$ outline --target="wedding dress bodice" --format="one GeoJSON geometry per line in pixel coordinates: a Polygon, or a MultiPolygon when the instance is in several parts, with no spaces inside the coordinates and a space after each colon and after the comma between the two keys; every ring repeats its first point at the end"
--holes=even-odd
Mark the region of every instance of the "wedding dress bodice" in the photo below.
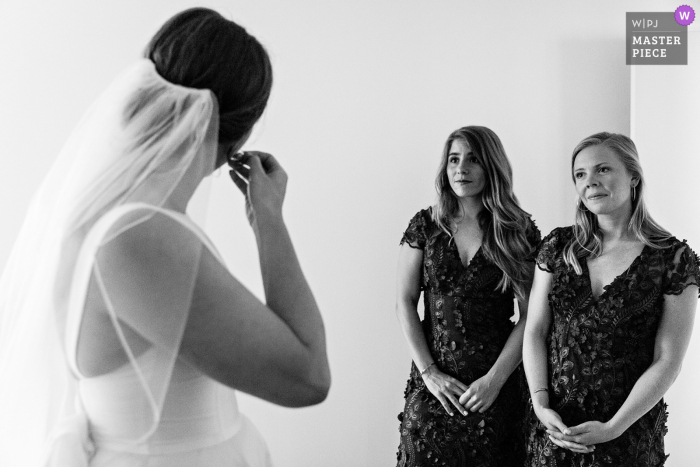
{"type": "MultiPolygon", "coordinates": [[[[180,358],[171,363],[155,345],[135,358],[135,364],[126,364],[103,375],[88,377],[80,374],[76,361],[76,352],[82,312],[77,306],[69,310],[67,327],[69,364],[78,378],[78,401],[88,420],[90,436],[95,448],[95,454],[90,463],[90,467],[135,467],[266,467],[272,464],[264,440],[250,420],[239,412],[235,391],[207,376],[180,358]],[[150,394],[143,387],[153,374],[157,379],[164,365],[173,365],[163,403],[157,404],[143,394],[150,394]],[[154,416],[154,407],[158,407],[158,414],[154,416]]],[[[195,233],[206,247],[219,257],[213,246],[200,229],[186,215],[150,206],[148,208],[167,215],[195,233]]],[[[85,243],[98,245],[110,219],[96,226],[97,233],[85,243]]],[[[88,246],[80,255],[88,257],[88,261],[78,261],[78,268],[86,268],[94,251],[88,246]]],[[[74,290],[87,292],[87,284],[74,284],[74,290]]],[[[124,206],[121,214],[144,206],[124,206]]],[[[76,280],[85,282],[87,274],[76,274],[76,280]]],[[[115,219],[120,213],[110,215],[115,219]]]]}

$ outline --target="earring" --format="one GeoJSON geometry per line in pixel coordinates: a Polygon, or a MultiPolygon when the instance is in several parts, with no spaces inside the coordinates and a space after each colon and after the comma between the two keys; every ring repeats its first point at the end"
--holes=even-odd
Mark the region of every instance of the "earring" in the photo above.
{"type": "Polygon", "coordinates": [[[632,196],[633,202],[636,198],[636,186],[633,185],[632,188],[633,194],[632,196]]]}
{"type": "Polygon", "coordinates": [[[235,156],[234,149],[234,145],[230,145],[226,152],[226,159],[230,164],[230,162],[235,156]]]}

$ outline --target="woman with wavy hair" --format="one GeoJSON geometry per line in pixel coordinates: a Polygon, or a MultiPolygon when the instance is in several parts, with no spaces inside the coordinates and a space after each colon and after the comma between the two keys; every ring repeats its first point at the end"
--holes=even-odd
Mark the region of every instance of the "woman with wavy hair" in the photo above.
{"type": "Polygon", "coordinates": [[[485,127],[469,126],[454,131],[446,141],[436,179],[438,198],[435,205],[416,214],[403,234],[399,256],[396,312],[409,347],[413,362],[405,394],[405,409],[399,416],[401,438],[398,455],[398,466],[521,466],[525,448],[520,426],[525,411],[519,368],[529,289],[534,267],[534,251],[541,235],[530,217],[519,205],[512,189],[512,169],[497,134],[485,127]],[[422,291],[426,317],[421,323],[416,307],[422,291]],[[518,302],[520,320],[513,325],[514,297],[518,302]]]}
{"type": "Polygon", "coordinates": [[[524,339],[524,363],[532,399],[527,466],[663,466],[666,458],[663,440],[666,429],[667,414],[663,396],[678,375],[691,335],[700,279],[700,261],[685,241],[680,241],[656,223],[649,214],[644,201],[646,186],[635,144],[625,135],[602,132],[584,139],[574,149],[571,162],[572,176],[577,193],[576,221],[573,226],[555,229],[543,239],[537,258],[538,265],[530,298],[530,311],[524,339]]]}
{"type": "Polygon", "coordinates": [[[0,466],[139,467],[268,467],[271,463],[266,444],[254,426],[237,408],[236,389],[273,403],[295,407],[319,403],[327,396],[330,380],[322,318],[302,272],[282,216],[287,175],[273,156],[259,151],[236,156],[266,107],[272,84],[272,68],[265,48],[241,26],[206,8],[193,8],[175,15],[159,30],[148,45],[144,58],[130,65],[95,102],[74,131],[34,199],[0,283],[1,336],[0,343],[0,466]],[[258,244],[266,302],[262,302],[233,277],[210,240],[185,212],[199,182],[228,161],[232,167],[230,174],[248,203],[248,216],[258,244]]]}

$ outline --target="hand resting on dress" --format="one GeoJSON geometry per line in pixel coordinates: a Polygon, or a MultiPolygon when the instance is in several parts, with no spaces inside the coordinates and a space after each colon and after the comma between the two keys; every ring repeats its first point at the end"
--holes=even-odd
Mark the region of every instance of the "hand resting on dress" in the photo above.
{"type": "Polygon", "coordinates": [[[466,391],[459,397],[459,402],[467,410],[473,412],[478,411],[482,413],[489,409],[496,399],[503,385],[497,384],[489,374],[477,379],[469,385],[466,391]]]}
{"type": "Polygon", "coordinates": [[[536,415],[542,424],[547,428],[547,432],[552,443],[560,447],[579,453],[588,453],[593,452],[595,446],[587,446],[591,443],[582,443],[575,440],[568,435],[572,433],[570,428],[564,424],[559,414],[551,408],[539,405],[533,400],[533,407],[536,415]]]}
{"type": "Polygon", "coordinates": [[[452,406],[464,415],[467,415],[467,411],[459,402],[459,397],[467,390],[467,386],[458,380],[442,372],[434,366],[430,366],[423,374],[422,376],[427,388],[440,402],[449,415],[454,415],[452,406]]]}

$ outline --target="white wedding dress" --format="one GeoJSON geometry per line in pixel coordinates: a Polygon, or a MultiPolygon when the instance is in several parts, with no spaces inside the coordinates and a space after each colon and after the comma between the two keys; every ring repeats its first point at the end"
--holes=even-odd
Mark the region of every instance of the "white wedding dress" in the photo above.
{"type": "Polygon", "coordinates": [[[87,417],[95,453],[89,465],[95,467],[260,467],[272,465],[264,439],[247,417],[239,412],[235,391],[210,378],[179,358],[175,359],[156,427],[147,426],[152,422],[148,398],[144,397],[144,381],[158,380],[164,366],[170,365],[171,355],[169,349],[160,348],[156,345],[137,357],[135,361],[106,374],[94,377],[81,376],[76,362],[77,344],[83,312],[80,305],[85,303],[95,258],[99,248],[106,241],[104,236],[125,218],[138,211],[142,220],[144,212],[155,213],[165,216],[193,234],[218,259],[223,262],[214,247],[203,232],[184,214],[143,204],[126,204],[105,215],[93,228],[86,238],[79,256],[72,286],[71,307],[68,311],[66,349],[70,367],[78,379],[78,396],[87,417]],[[143,433],[145,425],[150,433],[144,438],[143,433]]]}
{"type": "Polygon", "coordinates": [[[147,59],[131,65],[93,104],[65,145],[34,198],[0,281],[0,467],[267,467],[272,464],[264,441],[252,423],[238,411],[235,391],[210,378],[181,359],[179,353],[197,283],[198,268],[203,254],[222,260],[204,233],[184,214],[163,208],[180,194],[191,192],[215,167],[218,145],[218,111],[216,99],[209,90],[183,87],[164,80],[147,59]],[[79,349],[88,351],[102,367],[81,372],[79,349]],[[120,245],[144,245],[141,255],[126,259],[120,245]]]}

